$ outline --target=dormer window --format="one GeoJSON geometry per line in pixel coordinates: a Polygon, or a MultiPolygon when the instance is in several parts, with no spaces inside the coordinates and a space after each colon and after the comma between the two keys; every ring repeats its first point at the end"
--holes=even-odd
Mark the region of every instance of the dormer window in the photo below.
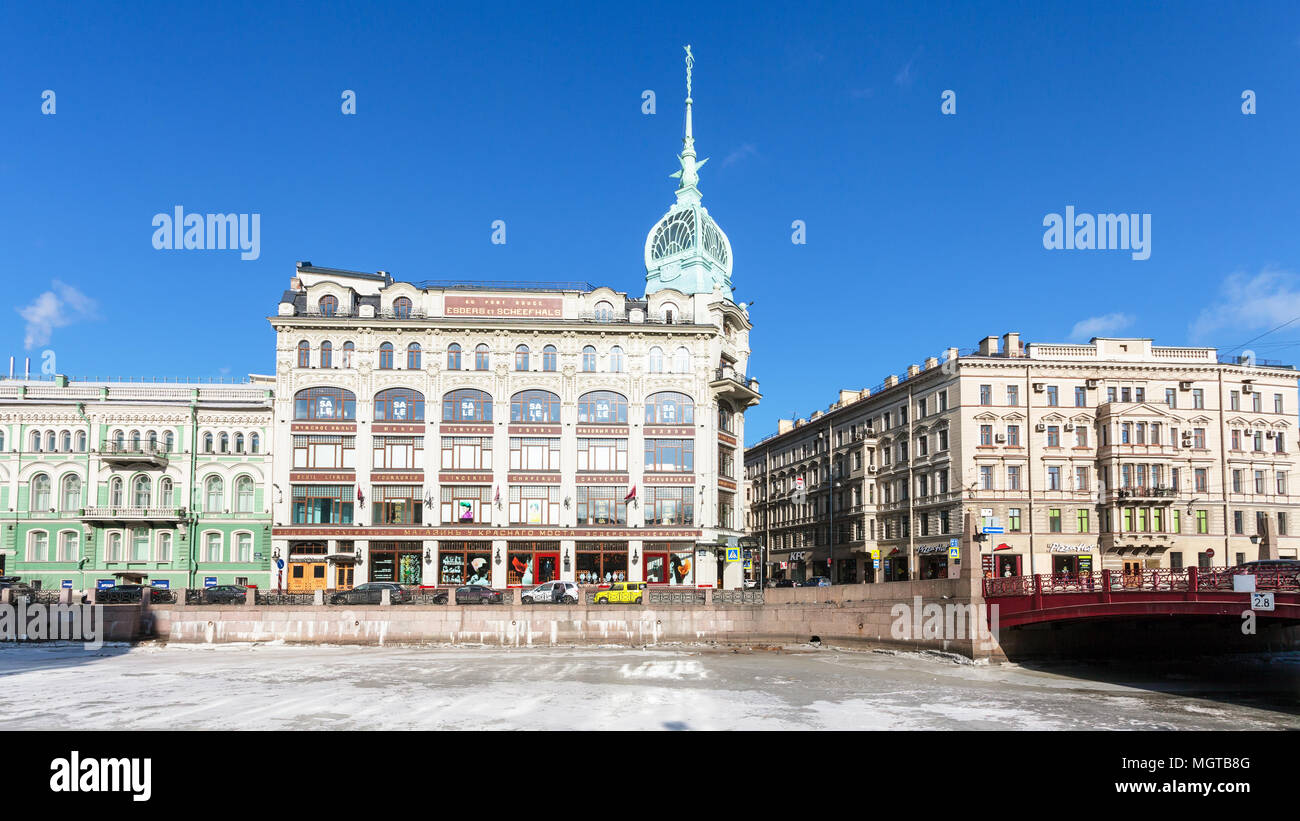
{"type": "Polygon", "coordinates": [[[321,298],[318,304],[319,311],[322,316],[331,317],[337,315],[338,305],[338,299],[330,294],[321,298]]]}
{"type": "Polygon", "coordinates": [[[602,301],[596,304],[595,313],[595,317],[598,321],[605,322],[609,322],[613,320],[613,307],[608,301],[602,301]]]}
{"type": "Polygon", "coordinates": [[[395,318],[402,319],[409,319],[411,315],[412,303],[410,299],[405,297],[400,297],[393,302],[393,311],[395,318]]]}

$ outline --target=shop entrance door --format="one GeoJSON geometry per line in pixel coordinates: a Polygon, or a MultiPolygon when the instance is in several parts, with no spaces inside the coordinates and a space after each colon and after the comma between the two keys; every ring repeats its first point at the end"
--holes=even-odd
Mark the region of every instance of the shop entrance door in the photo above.
{"type": "Polygon", "coordinates": [[[645,553],[644,558],[644,580],[650,584],[668,584],[668,553],[645,553]]]}
{"type": "Polygon", "coordinates": [[[1140,587],[1142,578],[1142,561],[1125,561],[1123,564],[1123,585],[1126,587],[1140,587]]]}
{"type": "Polygon", "coordinates": [[[326,589],[326,563],[322,562],[291,562],[290,567],[288,592],[309,592],[326,589]]]}
{"type": "Polygon", "coordinates": [[[1022,556],[1013,554],[996,554],[995,563],[996,561],[995,574],[998,577],[1006,577],[1019,576],[1023,575],[1022,568],[1022,556]]]}
{"type": "Polygon", "coordinates": [[[339,590],[350,590],[354,585],[354,565],[340,565],[335,566],[335,582],[334,589],[339,590]]]}
{"type": "Polygon", "coordinates": [[[534,557],[535,565],[534,584],[540,584],[559,579],[559,553],[535,553],[534,557]]]}

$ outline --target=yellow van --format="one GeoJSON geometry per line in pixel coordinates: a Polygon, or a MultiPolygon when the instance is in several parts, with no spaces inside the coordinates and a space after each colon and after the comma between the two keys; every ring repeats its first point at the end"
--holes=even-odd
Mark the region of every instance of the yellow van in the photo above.
{"type": "Polygon", "coordinates": [[[599,591],[595,596],[595,604],[628,603],[638,604],[642,603],[646,586],[646,582],[621,582],[612,584],[609,589],[599,591]]]}

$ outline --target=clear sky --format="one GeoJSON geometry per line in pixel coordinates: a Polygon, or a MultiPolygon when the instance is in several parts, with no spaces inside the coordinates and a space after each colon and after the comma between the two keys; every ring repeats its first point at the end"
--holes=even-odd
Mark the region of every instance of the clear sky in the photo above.
{"type": "MultiPolygon", "coordinates": [[[[8,4],[0,34],[0,281],[10,305],[0,326],[0,351],[20,357],[54,350],[59,371],[72,375],[234,376],[273,370],[271,315],[297,261],[425,279],[584,280],[642,294],[644,236],[671,203],[682,127],[683,43],[693,44],[695,126],[705,204],[733,241],[737,301],[754,302],[751,369],[766,397],[747,417],[750,443],[774,430],[776,419],[825,407],[838,388],[872,386],[927,356],[1014,329],[1031,342],[1085,341],[1092,335],[1150,336],[1162,344],[1237,346],[1300,315],[1300,137],[1300,7],[1295,2],[1248,4],[1142,3],[610,4],[329,5],[216,3],[8,4]],[[181,205],[187,212],[260,213],[260,257],[241,261],[238,251],[154,250],[152,217],[181,205]],[[1150,214],[1150,259],[1119,250],[1045,250],[1043,219],[1070,206],[1078,212],[1150,214]],[[506,221],[507,244],[491,244],[491,222],[506,221]],[[356,91],[356,116],[342,115],[342,92],[356,91]],[[941,113],[943,91],[956,92],[956,114],[941,113]],[[656,91],[656,114],[641,113],[645,89],[656,91]],[[1242,114],[1244,90],[1255,91],[1257,114],[1242,114]],[[806,245],[791,242],[793,221],[806,223],[806,245]],[[44,90],[55,91],[55,114],[42,114],[44,90]]],[[[1248,345],[1262,358],[1300,361],[1300,321],[1248,345]]]]}

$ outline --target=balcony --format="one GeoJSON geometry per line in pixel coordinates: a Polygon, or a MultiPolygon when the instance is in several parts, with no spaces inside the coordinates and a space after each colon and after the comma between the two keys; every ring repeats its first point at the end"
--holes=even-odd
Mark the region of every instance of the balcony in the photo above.
{"type": "Polygon", "coordinates": [[[100,452],[101,459],[110,465],[125,467],[136,467],[165,468],[168,463],[168,455],[166,451],[158,446],[147,443],[115,442],[107,442],[100,452]]]}
{"type": "Polygon", "coordinates": [[[79,511],[79,518],[87,522],[176,522],[184,520],[187,515],[186,509],[170,507],[138,507],[128,506],[112,507],[107,506],[85,508],[79,511]]]}
{"type": "Polygon", "coordinates": [[[1177,497],[1179,492],[1176,488],[1165,486],[1144,486],[1113,489],[1106,489],[1102,497],[1105,502],[1136,500],[1171,500],[1177,497]]]}
{"type": "Polygon", "coordinates": [[[714,377],[710,384],[716,396],[720,398],[725,398],[744,407],[758,404],[761,399],[758,380],[744,376],[736,371],[734,367],[728,365],[715,369],[714,377]]]}

